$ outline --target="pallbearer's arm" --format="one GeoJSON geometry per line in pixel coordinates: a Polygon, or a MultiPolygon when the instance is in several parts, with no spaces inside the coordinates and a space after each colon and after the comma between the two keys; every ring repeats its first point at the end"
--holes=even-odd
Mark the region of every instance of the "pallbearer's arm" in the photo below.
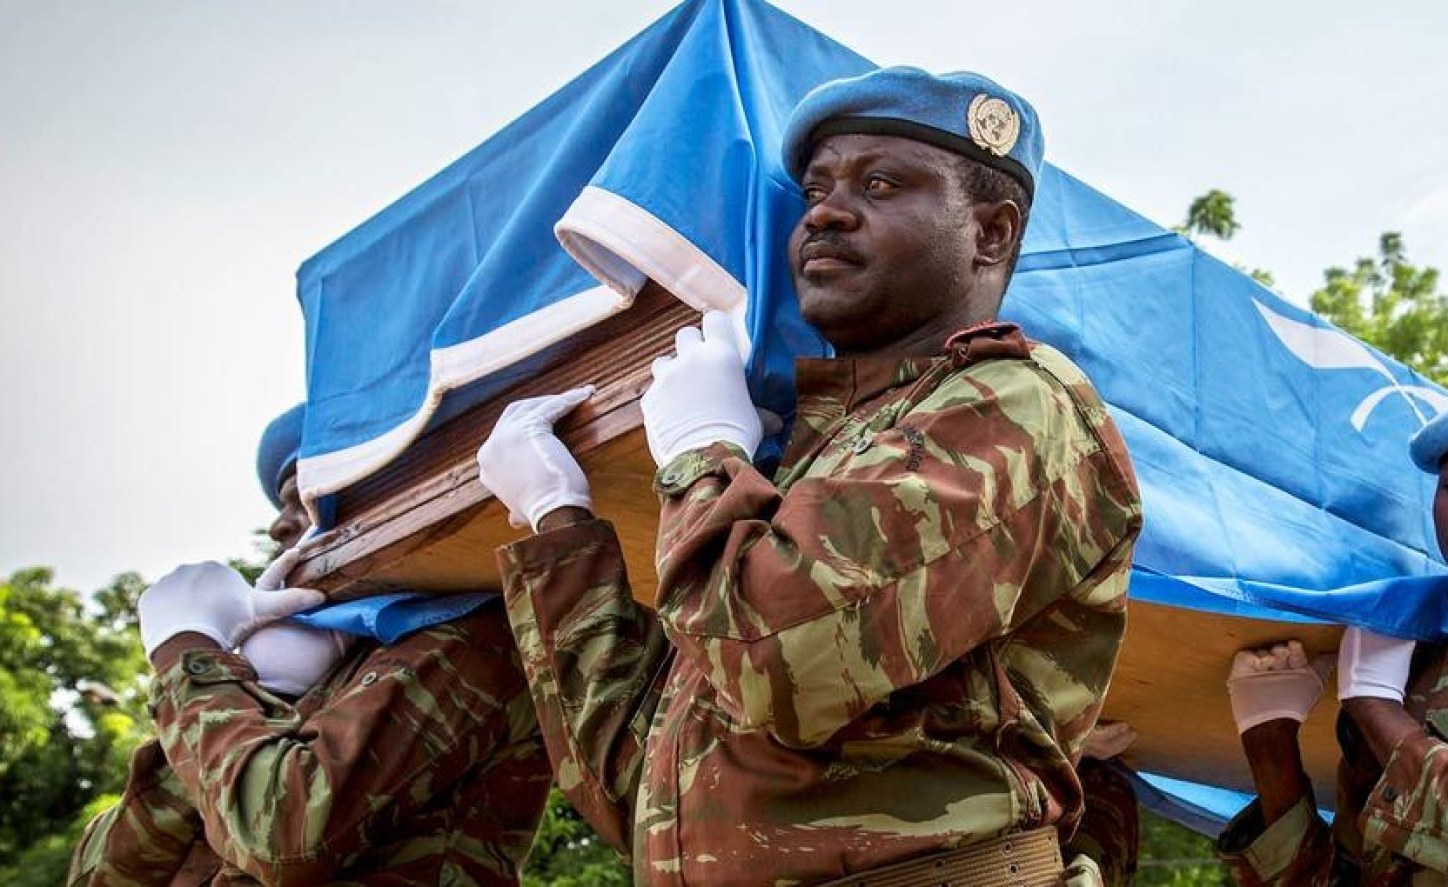
{"type": "Polygon", "coordinates": [[[546,518],[540,525],[542,533],[498,550],[508,610],[559,787],[602,836],[620,852],[630,852],[637,796],[649,727],[660,698],[672,654],[654,613],[633,600],[619,541],[609,523],[588,517],[555,529],[546,518]]]}

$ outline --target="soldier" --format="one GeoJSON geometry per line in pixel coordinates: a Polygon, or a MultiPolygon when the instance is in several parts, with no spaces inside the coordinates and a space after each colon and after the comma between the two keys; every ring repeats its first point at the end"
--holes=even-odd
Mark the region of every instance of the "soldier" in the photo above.
{"type": "MultiPolygon", "coordinates": [[[[1087,378],[1063,356],[995,318],[1017,257],[1043,150],[1035,113],[1022,99],[981,76],[894,68],[820,86],[795,109],[784,136],[784,165],[802,188],[806,206],[789,244],[802,315],[832,343],[839,357],[798,363],[797,417],[783,461],[771,479],[750,464],[761,434],[728,318],[713,312],[677,335],[677,355],[656,361],[642,411],[662,506],[657,555],[659,590],[653,609],[634,603],[614,530],[591,515],[587,479],[550,428],[590,390],[512,403],[479,453],[481,481],[537,534],[500,550],[508,606],[560,786],[611,843],[630,850],[639,885],[815,884],[1057,884],[1063,876],[1058,840],[1071,835],[1083,803],[1074,763],[1099,711],[1124,631],[1127,574],[1142,515],[1123,441],[1087,378]]],[[[1095,867],[1082,864],[1073,883],[1090,883],[1095,867]]]]}
{"type": "MultiPolygon", "coordinates": [[[[275,617],[320,601],[320,594],[303,590],[255,591],[219,564],[185,566],[152,586],[141,601],[142,636],[157,673],[152,700],[160,737],[136,750],[122,801],[92,822],[74,854],[70,885],[197,884],[441,883],[514,885],[544,809],[550,774],[517,654],[499,600],[492,600],[451,621],[423,618],[424,628],[389,646],[275,621],[243,641],[240,654],[230,652],[253,612],[275,617]]],[[[268,532],[285,550],[296,543],[309,523],[298,498],[294,472],[302,415],[297,409],[276,420],[264,435],[257,465],[263,488],[281,511],[268,532]]],[[[294,559],[283,555],[257,584],[286,573],[294,559]]]]}
{"type": "MultiPolygon", "coordinates": [[[[1420,645],[1349,626],[1344,633],[1337,660],[1340,713],[1336,731],[1342,751],[1336,813],[1331,830],[1321,818],[1301,761],[1297,730],[1323,690],[1321,663],[1310,663],[1298,641],[1236,654],[1228,683],[1235,717],[1259,797],[1227,825],[1217,845],[1238,883],[1246,885],[1409,884],[1448,884],[1448,730],[1448,647],[1420,645]]],[[[1439,552],[1448,552],[1448,422],[1447,413],[1427,424],[1411,441],[1410,452],[1416,467],[1440,479],[1432,507],[1439,552]]]]}

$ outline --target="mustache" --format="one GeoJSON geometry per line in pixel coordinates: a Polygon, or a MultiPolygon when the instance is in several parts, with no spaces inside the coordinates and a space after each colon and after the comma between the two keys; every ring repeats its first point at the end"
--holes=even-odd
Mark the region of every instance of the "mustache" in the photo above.
{"type": "Polygon", "coordinates": [[[850,247],[840,232],[830,229],[825,229],[809,235],[801,242],[797,252],[801,263],[807,259],[825,256],[856,264],[863,264],[863,257],[856,251],[850,247]]]}

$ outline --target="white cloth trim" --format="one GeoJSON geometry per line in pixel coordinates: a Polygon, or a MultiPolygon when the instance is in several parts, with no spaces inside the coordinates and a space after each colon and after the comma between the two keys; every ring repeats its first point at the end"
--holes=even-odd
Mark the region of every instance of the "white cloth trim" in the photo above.
{"type": "Polygon", "coordinates": [[[721,310],[731,315],[744,360],[748,360],[752,345],[745,322],[748,290],[698,246],[644,208],[619,195],[592,185],[585,188],[555,226],[555,233],[563,247],[594,276],[622,294],[635,295],[649,277],[696,311],[721,310]]]}
{"type": "Polygon", "coordinates": [[[556,302],[473,339],[431,352],[427,397],[411,417],[378,437],[342,450],[298,460],[297,478],[304,503],[315,524],[318,516],[315,512],[315,501],[359,481],[395,458],[422,432],[446,393],[515,363],[630,306],[632,300],[602,285],[556,302]]]}

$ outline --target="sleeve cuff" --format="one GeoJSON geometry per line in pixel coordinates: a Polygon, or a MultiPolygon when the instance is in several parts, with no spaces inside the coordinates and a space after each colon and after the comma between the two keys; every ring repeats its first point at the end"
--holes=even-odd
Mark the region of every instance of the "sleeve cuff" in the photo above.
{"type": "Polygon", "coordinates": [[[1235,857],[1245,863],[1265,882],[1272,883],[1286,872],[1307,844],[1314,829],[1322,827],[1310,798],[1305,795],[1286,813],[1269,825],[1263,823],[1260,801],[1255,800],[1228,823],[1218,840],[1217,850],[1225,857],[1235,857]]]}
{"type": "Polygon", "coordinates": [[[1376,832],[1398,829],[1411,833],[1431,827],[1431,821],[1424,819],[1423,799],[1418,796],[1423,792],[1434,790],[1426,784],[1436,782],[1435,775],[1444,771],[1443,756],[1448,747],[1421,730],[1402,738],[1389,756],[1381,777],[1369,796],[1362,812],[1364,828],[1376,832]]]}
{"type": "Polygon", "coordinates": [[[213,649],[197,649],[187,651],[158,675],[158,690],[174,689],[187,682],[199,685],[208,685],[231,682],[255,682],[258,676],[250,662],[240,654],[213,649]]]}
{"type": "Polygon", "coordinates": [[[684,452],[660,467],[656,473],[654,483],[655,491],[661,496],[667,497],[682,494],[702,477],[712,474],[723,474],[725,462],[734,459],[741,459],[748,463],[750,457],[740,446],[725,442],[718,442],[705,447],[684,452]]]}
{"type": "Polygon", "coordinates": [[[505,576],[536,573],[551,567],[582,549],[611,543],[616,536],[613,526],[608,520],[596,518],[531,536],[496,549],[505,576]]]}

